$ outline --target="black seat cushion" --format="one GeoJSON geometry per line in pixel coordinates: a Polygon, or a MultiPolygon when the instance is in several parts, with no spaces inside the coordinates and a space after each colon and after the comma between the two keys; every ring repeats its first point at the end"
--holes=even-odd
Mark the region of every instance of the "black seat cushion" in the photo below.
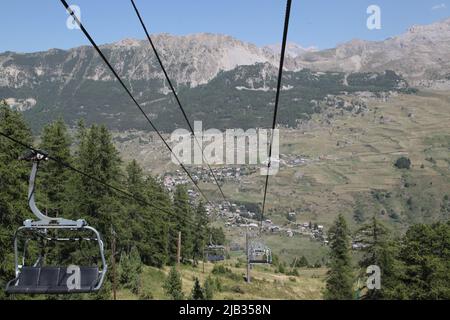
{"type": "Polygon", "coordinates": [[[40,268],[32,267],[24,267],[21,271],[19,277],[18,284],[21,286],[27,286],[25,287],[33,286],[37,286],[40,272],[40,268]]]}
{"type": "Polygon", "coordinates": [[[35,293],[31,292],[38,287],[38,283],[40,271],[40,267],[23,267],[18,277],[17,281],[10,286],[7,291],[9,293],[35,293]]]}
{"type": "Polygon", "coordinates": [[[87,293],[92,292],[98,281],[99,275],[98,267],[80,267],[80,289],[69,290],[67,283],[68,279],[74,273],[68,273],[66,267],[23,267],[20,273],[17,281],[7,288],[7,292],[11,294],[18,294],[22,293],[27,294],[53,294],[76,293],[87,293]]]}
{"type": "Polygon", "coordinates": [[[81,275],[81,287],[88,288],[95,286],[98,280],[99,276],[99,272],[97,267],[80,267],[81,275]]]}
{"type": "Polygon", "coordinates": [[[68,279],[74,273],[68,273],[67,268],[60,268],[58,284],[55,286],[49,289],[48,293],[81,293],[92,292],[93,288],[97,283],[99,276],[99,272],[97,267],[80,267],[80,289],[75,289],[69,290],[67,283],[68,279]]]}
{"type": "Polygon", "coordinates": [[[48,287],[52,287],[57,286],[59,278],[60,268],[58,267],[42,267],[40,273],[38,285],[41,286],[48,287]]]}

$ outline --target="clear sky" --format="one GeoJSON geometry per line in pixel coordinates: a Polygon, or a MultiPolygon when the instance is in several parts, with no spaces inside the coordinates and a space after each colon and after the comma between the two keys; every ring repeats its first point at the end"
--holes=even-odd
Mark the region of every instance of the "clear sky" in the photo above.
{"type": "MultiPolygon", "coordinates": [[[[304,47],[315,46],[321,49],[333,47],[337,44],[356,38],[371,40],[380,40],[403,33],[413,24],[428,24],[450,16],[450,0],[293,0],[291,29],[289,41],[298,43],[304,47]],[[373,4],[380,6],[382,15],[382,29],[370,31],[366,28],[367,7],[373,4]]],[[[282,27],[286,0],[135,0],[151,33],[159,33],[163,32],[180,35],[201,32],[206,32],[227,34],[242,40],[252,42],[260,46],[281,42],[282,27]]],[[[50,48],[59,48],[66,49],[88,43],[79,30],[69,30],[66,26],[67,14],[59,0],[1,0],[0,5],[1,18],[0,23],[0,52],[7,51],[29,52],[46,50],[50,48]]],[[[95,40],[100,44],[113,42],[125,38],[136,38],[143,39],[144,35],[129,0],[68,0],[69,4],[74,4],[80,6],[82,21],[95,40]]]]}

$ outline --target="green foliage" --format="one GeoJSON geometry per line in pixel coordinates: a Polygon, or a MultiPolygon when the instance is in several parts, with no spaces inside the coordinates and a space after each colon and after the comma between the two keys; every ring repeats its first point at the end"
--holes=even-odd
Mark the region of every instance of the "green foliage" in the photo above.
{"type": "MultiPolygon", "coordinates": [[[[51,161],[40,167],[40,182],[37,187],[37,191],[38,205],[46,211],[51,216],[63,216],[68,213],[64,210],[68,199],[66,194],[67,188],[67,182],[72,176],[72,172],[63,166],[55,162],[51,161]]],[[[44,127],[41,137],[40,149],[44,150],[59,160],[72,165],[73,161],[70,149],[72,140],[67,131],[66,126],[62,119],[55,122],[44,127]]]]}
{"type": "Polygon", "coordinates": [[[430,225],[419,224],[410,228],[401,242],[398,254],[398,258],[403,270],[397,274],[399,281],[391,298],[395,296],[400,296],[405,299],[418,300],[434,300],[439,299],[446,300],[450,299],[450,222],[430,225]]]}
{"type": "MultiPolygon", "coordinates": [[[[129,289],[136,294],[140,294],[140,276],[142,264],[161,267],[174,260],[176,256],[176,242],[173,237],[180,230],[183,236],[183,256],[186,261],[194,256],[197,260],[209,235],[223,243],[225,237],[221,229],[208,230],[208,218],[202,204],[193,209],[185,189],[179,187],[172,202],[171,195],[152,176],[146,176],[136,161],[132,161],[122,170],[122,162],[106,127],[93,125],[87,128],[81,120],[76,135],[72,137],[63,121],[59,120],[43,128],[39,147],[47,151],[52,156],[115,187],[123,189],[142,201],[134,201],[82,175],[77,174],[52,161],[42,163],[38,176],[36,196],[39,207],[51,216],[65,217],[72,219],[86,219],[88,223],[99,230],[107,247],[112,240],[111,229],[116,233],[116,251],[121,257],[119,265],[119,281],[122,287],[129,289]],[[165,212],[145,205],[144,202],[152,204],[174,214],[169,215],[165,212]]],[[[30,170],[29,163],[18,161],[19,156],[27,150],[0,136],[0,257],[0,286],[4,287],[14,276],[14,265],[11,242],[14,232],[26,218],[32,217],[27,204],[27,188],[30,170]]],[[[98,247],[85,243],[66,243],[48,245],[46,264],[59,265],[75,264],[86,265],[98,264],[98,247]]],[[[20,113],[13,111],[2,103],[0,107],[0,131],[28,144],[33,145],[31,132],[20,113]]],[[[77,295],[72,298],[109,298],[112,292],[108,278],[100,294],[92,295],[77,295]]],[[[0,291],[1,299],[4,291],[0,291]]],[[[150,293],[142,293],[144,297],[150,293]]],[[[108,257],[111,251],[106,251],[108,257]]]]}
{"type": "Polygon", "coordinates": [[[191,295],[191,299],[194,300],[205,300],[205,298],[202,287],[201,286],[198,278],[195,278],[194,285],[192,289],[191,295]]]}
{"type": "Polygon", "coordinates": [[[450,250],[450,222],[430,225],[418,224],[410,227],[405,236],[400,239],[391,239],[388,231],[375,217],[371,222],[362,228],[358,233],[362,238],[363,242],[367,244],[360,265],[364,272],[368,265],[378,265],[381,270],[381,290],[366,291],[362,297],[364,299],[394,299],[417,300],[448,300],[450,296],[450,250]]]}
{"type": "Polygon", "coordinates": [[[214,292],[216,289],[216,285],[215,281],[210,276],[207,277],[204,283],[204,296],[205,300],[213,300],[214,296],[214,292]]]}
{"type": "Polygon", "coordinates": [[[309,267],[310,264],[305,256],[303,256],[299,259],[295,259],[293,263],[292,262],[292,267],[295,268],[302,268],[309,267]]]}
{"type": "MultiPolygon", "coordinates": [[[[28,164],[17,160],[25,151],[23,147],[18,146],[9,140],[0,136],[0,258],[0,287],[4,289],[7,281],[11,280],[14,276],[12,246],[11,240],[16,228],[21,225],[25,218],[30,216],[26,207],[27,187],[27,181],[29,172],[29,168],[28,164]]],[[[31,144],[32,140],[31,133],[24,120],[21,114],[10,110],[4,103],[0,103],[0,131],[17,139],[25,142],[31,144]]],[[[4,291],[0,289],[0,298],[4,298],[4,291]]]]}
{"type": "Polygon", "coordinates": [[[353,296],[353,278],[350,251],[350,233],[343,215],[339,215],[329,232],[330,244],[331,249],[330,256],[329,270],[327,276],[326,288],[324,295],[325,299],[332,300],[350,300],[353,296]]]}
{"type": "Polygon", "coordinates": [[[395,167],[397,167],[399,169],[405,169],[409,170],[411,167],[411,161],[410,159],[405,157],[400,157],[395,163],[395,167]]]}
{"type": "Polygon", "coordinates": [[[203,258],[203,251],[207,243],[208,239],[208,231],[206,227],[208,223],[208,219],[205,207],[204,207],[203,203],[200,202],[195,211],[194,222],[194,231],[192,236],[193,244],[192,251],[194,264],[196,264],[198,260],[203,258]]]}
{"type": "Polygon", "coordinates": [[[163,286],[164,289],[166,294],[170,299],[175,300],[182,300],[184,299],[184,295],[182,291],[182,281],[181,276],[177,270],[176,267],[172,267],[166,280],[163,286]]]}
{"type": "Polygon", "coordinates": [[[142,262],[138,251],[136,247],[133,247],[130,253],[128,254],[124,252],[122,253],[118,270],[119,276],[119,282],[124,288],[129,289],[135,294],[139,293],[140,286],[140,282],[142,270],[142,262]]]}
{"type": "Polygon", "coordinates": [[[361,208],[357,208],[354,210],[353,217],[355,221],[355,222],[360,223],[364,222],[365,219],[363,210],[361,208]]]}
{"type": "Polygon", "coordinates": [[[233,280],[240,280],[241,278],[240,276],[234,273],[233,272],[232,270],[220,264],[215,264],[217,265],[214,265],[212,272],[213,275],[224,276],[233,280]]]}
{"type": "Polygon", "coordinates": [[[192,257],[193,255],[193,232],[192,228],[194,217],[194,212],[190,205],[186,188],[180,185],[176,188],[174,196],[174,206],[173,213],[169,218],[170,225],[169,228],[169,251],[170,263],[173,264],[176,262],[177,251],[178,235],[181,231],[182,242],[181,249],[181,257],[183,261],[192,257]]]}
{"type": "Polygon", "coordinates": [[[225,233],[221,227],[211,227],[209,230],[210,233],[212,237],[212,242],[216,245],[225,245],[226,239],[225,233]]]}
{"type": "Polygon", "coordinates": [[[396,242],[391,239],[389,231],[376,217],[373,217],[370,222],[359,229],[356,234],[358,238],[365,246],[363,250],[363,256],[359,263],[362,270],[362,277],[366,276],[365,272],[369,266],[375,265],[381,268],[381,272],[382,286],[381,290],[367,290],[362,297],[362,299],[369,300],[376,300],[383,299],[392,294],[397,283],[396,277],[397,278],[399,272],[399,265],[395,259],[395,255],[397,251],[396,242]]]}

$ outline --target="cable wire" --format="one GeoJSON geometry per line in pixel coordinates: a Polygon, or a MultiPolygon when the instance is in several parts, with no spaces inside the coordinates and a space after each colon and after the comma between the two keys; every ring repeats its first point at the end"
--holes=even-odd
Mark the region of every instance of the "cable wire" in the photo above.
{"type": "MultiPolygon", "coordinates": [[[[160,211],[167,214],[171,215],[174,213],[155,205],[126,191],[116,187],[95,177],[76,168],[62,160],[56,157],[49,155],[44,155],[49,159],[68,169],[97,183],[102,185],[131,199],[134,200],[142,205],[150,207],[160,211]]],[[[9,140],[19,145],[36,153],[41,154],[44,152],[36,148],[16,139],[10,135],[4,133],[0,131],[0,135],[9,140]]],[[[199,227],[192,222],[185,222],[189,225],[199,227]]]]}
{"type": "Polygon", "coordinates": [[[206,196],[192,176],[178,157],[164,138],[161,133],[156,127],[135,98],[128,87],[127,87],[123,81],[94,40],[79,19],[75,13],[68,4],[66,0],[60,0],[60,1],[79,27],[80,29],[94,48],[108,67],[119,82],[129,96],[145,118],[152,128],[157,134],[164,144],[175,158],[189,178],[193,183],[205,200],[212,205],[212,203],[206,196]]]}
{"type": "Polygon", "coordinates": [[[141,15],[136,5],[134,0],[131,0],[131,3],[145,33],[154,53],[162,70],[172,92],[187,124],[199,148],[202,152],[203,161],[206,163],[209,170],[213,177],[220,192],[222,196],[225,201],[227,200],[215,174],[212,169],[205,157],[203,149],[200,144],[198,140],[194,130],[182,105],[178,95],[166,70],[154,43],[150,35],[141,15]]]}
{"type": "Polygon", "coordinates": [[[287,41],[289,26],[291,8],[292,0],[287,0],[284,28],[279,69],[277,88],[274,113],[273,119],[271,141],[269,147],[269,153],[267,169],[267,174],[265,184],[263,204],[262,208],[261,221],[261,230],[263,223],[266,206],[267,194],[270,174],[270,170],[272,163],[272,156],[274,137],[274,132],[276,128],[279,103],[281,92],[281,88],[283,72],[287,41]]]}

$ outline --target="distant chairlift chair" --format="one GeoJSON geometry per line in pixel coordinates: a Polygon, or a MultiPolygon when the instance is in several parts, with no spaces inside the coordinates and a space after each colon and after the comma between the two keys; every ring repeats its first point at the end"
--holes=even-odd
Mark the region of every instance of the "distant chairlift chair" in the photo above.
{"type": "Polygon", "coordinates": [[[217,245],[213,244],[212,239],[212,235],[210,238],[210,245],[205,248],[205,254],[207,261],[211,262],[215,262],[224,261],[225,259],[226,251],[225,247],[221,245],[217,245]]]}
{"type": "Polygon", "coordinates": [[[37,208],[35,201],[35,181],[40,162],[48,159],[44,153],[32,152],[27,153],[20,159],[33,162],[29,185],[28,200],[31,211],[38,219],[37,221],[29,220],[24,221],[24,225],[17,230],[14,236],[15,268],[16,278],[8,282],[6,289],[7,294],[61,294],[90,293],[99,291],[104,281],[107,269],[104,253],[104,244],[98,231],[88,225],[85,220],[74,221],[61,218],[52,218],[45,215],[37,208]],[[97,266],[78,267],[74,265],[61,267],[43,266],[45,257],[41,253],[33,265],[26,265],[26,255],[28,242],[37,237],[47,242],[62,242],[95,241],[98,245],[101,262],[101,269],[97,266]],[[76,237],[58,238],[58,231],[62,233],[75,234],[93,234],[94,238],[76,237]],[[24,236],[24,249],[19,261],[19,251],[18,244],[20,236],[24,236]]]}
{"type": "Polygon", "coordinates": [[[250,264],[272,264],[272,252],[270,248],[266,246],[263,242],[259,241],[252,241],[249,246],[248,251],[248,259],[250,264]]]}

